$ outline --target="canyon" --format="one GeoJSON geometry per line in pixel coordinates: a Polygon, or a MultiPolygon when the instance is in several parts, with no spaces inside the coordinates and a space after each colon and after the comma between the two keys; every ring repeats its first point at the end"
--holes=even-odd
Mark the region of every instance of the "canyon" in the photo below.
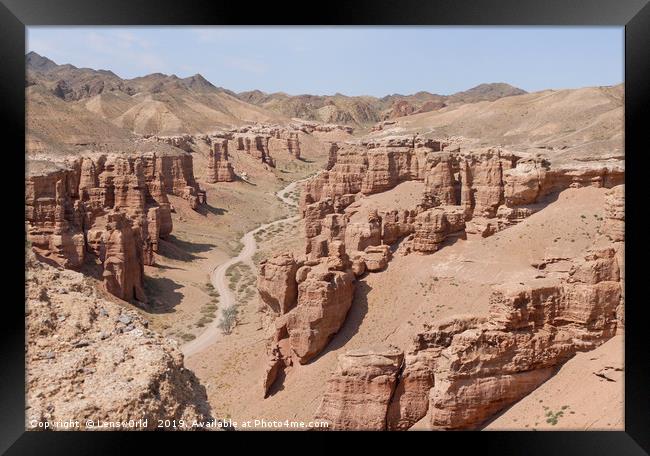
{"type": "MultiPolygon", "coordinates": [[[[534,396],[563,407],[545,384],[570,381],[583,352],[621,353],[624,330],[624,153],[622,145],[622,86],[528,93],[507,85],[491,84],[447,97],[424,93],[373,100],[310,98],[253,92],[236,94],[214,86],[200,75],[185,78],[156,74],[125,81],[111,72],[61,65],[31,52],[27,57],[27,121],[25,215],[27,263],[28,416],[54,421],[70,414],[84,418],[94,410],[102,414],[204,421],[234,417],[238,422],[260,418],[324,422],[332,430],[366,430],[539,428],[525,416],[542,412],[528,399],[534,396]],[[51,386],[70,378],[75,386],[51,386]],[[116,386],[101,385],[114,377],[116,386]]],[[[586,425],[586,414],[571,418],[572,430],[586,425]]],[[[622,396],[612,396],[611,410],[622,410],[622,396]]]]}
{"type": "MultiPolygon", "coordinates": [[[[524,159],[502,150],[460,152],[458,148],[436,141],[419,141],[409,137],[390,137],[377,142],[341,147],[329,161],[331,167],[304,185],[301,204],[306,236],[305,258],[296,260],[284,253],[261,264],[258,285],[261,297],[281,318],[277,318],[269,356],[269,369],[264,379],[265,388],[270,389],[280,368],[291,366],[294,359],[303,365],[319,353],[343,324],[352,301],[352,276],[384,270],[393,255],[432,254],[451,238],[486,237],[506,228],[541,209],[540,202],[549,195],[569,188],[591,187],[612,189],[610,199],[622,196],[623,171],[619,164],[554,169],[546,159],[524,159]],[[392,189],[419,180],[420,199],[411,197],[412,208],[405,205],[407,198],[396,196],[397,207],[381,204],[383,212],[364,201],[369,195],[390,193],[392,189]],[[327,277],[327,295],[311,292],[310,276],[317,280],[327,277]],[[319,305],[307,300],[305,296],[321,300],[319,305]],[[301,314],[313,315],[306,323],[301,314]]],[[[600,251],[588,253],[584,263],[569,267],[568,285],[554,281],[499,285],[489,298],[489,319],[471,316],[445,321],[417,335],[407,358],[393,347],[377,348],[342,355],[315,417],[342,429],[409,429],[431,409],[432,424],[447,429],[478,425],[504,407],[529,393],[552,375],[550,368],[581,350],[591,349],[614,335],[621,298],[620,273],[613,246],[600,251]],[[373,392],[375,381],[387,386],[381,395],[373,392]],[[568,323],[577,334],[563,334],[554,324],[565,330],[568,323]],[[527,336],[519,330],[543,327],[527,336]],[[377,401],[385,405],[381,413],[373,408],[377,401]],[[537,345],[531,356],[528,346],[537,345]],[[502,347],[503,354],[489,347],[502,347]],[[468,361],[461,357],[467,351],[468,361]]],[[[610,202],[610,213],[623,204],[610,202]]],[[[620,233],[606,238],[620,240],[620,233]]]]}

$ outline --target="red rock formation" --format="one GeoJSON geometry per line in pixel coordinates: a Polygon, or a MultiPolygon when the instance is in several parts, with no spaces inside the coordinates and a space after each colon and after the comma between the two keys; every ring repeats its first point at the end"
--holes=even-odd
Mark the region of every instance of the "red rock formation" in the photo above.
{"type": "Polygon", "coordinates": [[[290,365],[283,357],[279,344],[275,343],[269,347],[269,354],[262,384],[262,390],[265,399],[267,397],[280,372],[290,365]]]}
{"type": "Polygon", "coordinates": [[[293,364],[294,359],[301,364],[307,363],[322,350],[341,327],[351,306],[354,290],[354,274],[349,271],[349,261],[344,252],[343,243],[334,241],[332,245],[332,252],[329,257],[303,265],[302,261],[296,262],[289,254],[276,256],[262,264],[258,284],[258,289],[263,300],[280,315],[274,322],[273,335],[268,344],[268,364],[262,384],[265,397],[280,371],[293,364]],[[297,296],[294,294],[297,283],[297,296]]]}
{"type": "Polygon", "coordinates": [[[511,166],[512,156],[507,156],[503,157],[500,150],[491,149],[476,155],[472,155],[466,159],[466,168],[471,177],[473,196],[472,200],[473,215],[491,218],[495,216],[498,208],[504,201],[503,178],[503,169],[509,169],[511,166]]]}
{"type": "Polygon", "coordinates": [[[608,238],[614,242],[620,242],[624,241],[625,231],[625,192],[624,185],[620,185],[612,188],[608,193],[606,201],[606,210],[605,223],[603,229],[608,238]]]}
{"type": "Polygon", "coordinates": [[[270,136],[247,133],[235,133],[233,140],[235,141],[237,150],[243,151],[264,163],[272,167],[275,167],[275,163],[269,152],[268,148],[270,136]]]}
{"type": "Polygon", "coordinates": [[[456,203],[454,172],[450,157],[446,156],[436,157],[438,161],[427,173],[425,179],[425,195],[431,207],[441,205],[455,205],[456,203]]]}
{"type": "Polygon", "coordinates": [[[284,253],[261,262],[258,275],[257,287],[261,298],[276,314],[285,314],[291,310],[297,304],[298,286],[296,279],[296,274],[299,268],[303,265],[297,262],[292,254],[284,253]]]}
{"type": "Polygon", "coordinates": [[[416,335],[401,370],[401,352],[395,350],[391,358],[375,351],[340,356],[339,367],[331,376],[316,418],[330,421],[335,429],[407,429],[428,414],[433,427],[446,429],[475,428],[500,410],[523,397],[552,375],[555,367],[569,359],[578,352],[591,350],[613,336],[616,330],[616,310],[621,298],[620,272],[614,248],[591,251],[576,261],[565,278],[537,280],[528,284],[513,283],[496,286],[490,299],[489,317],[459,316],[440,321],[416,335]]]}
{"type": "Polygon", "coordinates": [[[381,244],[381,233],[382,221],[376,210],[368,215],[368,221],[363,223],[347,223],[345,230],[345,247],[348,252],[357,251],[363,251],[369,246],[376,246],[381,244]]]}
{"type": "Polygon", "coordinates": [[[322,267],[315,267],[310,270],[305,279],[298,286],[298,299],[296,308],[286,315],[286,327],[293,352],[298,360],[302,364],[306,363],[322,350],[342,325],[352,302],[354,276],[351,272],[326,270],[322,267]]]}
{"type": "MultiPolygon", "coordinates": [[[[604,223],[602,229],[604,235],[613,242],[616,249],[616,258],[619,266],[621,283],[625,283],[625,261],[624,257],[625,251],[624,240],[625,242],[625,189],[624,185],[619,185],[609,190],[606,199],[606,213],[604,223]]],[[[625,323],[625,313],[624,309],[625,293],[625,287],[622,287],[621,294],[621,302],[616,311],[618,321],[617,328],[618,332],[623,332],[625,323]]]]}
{"type": "Polygon", "coordinates": [[[103,235],[100,257],[103,261],[103,277],[106,290],[121,299],[128,301],[135,299],[141,302],[146,302],[143,286],[144,282],[144,270],[141,249],[138,248],[138,240],[130,227],[131,223],[124,213],[114,212],[107,216],[106,230],[103,235]]]}
{"type": "Polygon", "coordinates": [[[410,180],[423,180],[431,165],[426,161],[429,154],[441,151],[443,144],[439,141],[410,137],[389,137],[379,141],[358,143],[345,143],[337,146],[331,150],[327,171],[321,173],[313,179],[305,183],[301,197],[301,208],[325,198],[333,198],[360,193],[368,195],[388,190],[402,182],[410,180]]]}
{"type": "Polygon", "coordinates": [[[179,196],[190,200],[189,196],[196,196],[201,191],[195,179],[193,172],[193,160],[191,154],[167,155],[161,155],[151,154],[149,157],[154,163],[155,174],[161,176],[164,191],[168,194],[179,196]],[[193,189],[188,192],[188,188],[193,189]]]}
{"type": "Polygon", "coordinates": [[[299,159],[301,155],[300,144],[298,133],[286,130],[287,129],[280,129],[270,138],[268,146],[271,156],[277,156],[285,154],[297,159],[299,159]]]}
{"type": "Polygon", "coordinates": [[[465,227],[465,216],[463,208],[458,206],[440,206],[425,211],[417,215],[415,219],[415,230],[412,242],[412,249],[417,252],[430,253],[437,251],[444,240],[451,235],[463,236],[465,227]]]}
{"type": "Polygon", "coordinates": [[[524,159],[517,161],[516,166],[505,171],[503,175],[504,183],[504,193],[505,203],[510,207],[535,203],[541,195],[544,186],[547,178],[546,174],[549,167],[549,163],[542,160],[529,159],[525,160],[524,159]]]}
{"type": "Polygon", "coordinates": [[[86,253],[84,235],[78,228],[82,221],[82,214],[76,212],[69,216],[74,209],[73,204],[68,194],[68,186],[69,172],[65,170],[58,170],[42,176],[30,176],[26,183],[26,209],[27,237],[34,251],[41,257],[67,268],[78,268],[84,263],[86,253]]]}
{"type": "MultiPolygon", "coordinates": [[[[543,158],[522,158],[508,151],[492,148],[464,151],[445,142],[408,136],[389,136],[382,139],[340,144],[332,148],[326,170],[304,184],[300,202],[301,212],[305,212],[308,206],[324,200],[331,200],[336,212],[340,212],[359,195],[368,195],[388,190],[402,182],[410,180],[424,181],[425,189],[417,212],[441,205],[448,206],[456,205],[463,208],[468,225],[466,232],[488,236],[521,220],[534,212],[533,206],[548,194],[572,187],[587,186],[612,187],[622,183],[624,172],[621,166],[604,162],[582,163],[573,164],[564,162],[556,167],[543,158]]],[[[405,221],[393,236],[389,231],[385,242],[390,243],[414,230],[411,221],[405,221]]],[[[351,231],[360,231],[360,227],[349,226],[351,231]]],[[[388,216],[390,227],[394,218],[388,216]]],[[[317,224],[311,219],[311,225],[317,224]]]]}
{"type": "Polygon", "coordinates": [[[208,159],[206,174],[206,181],[210,183],[223,182],[230,182],[235,181],[236,177],[228,156],[228,140],[226,139],[215,138],[212,142],[211,150],[208,159]]]}
{"type": "Polygon", "coordinates": [[[621,298],[621,286],[618,266],[613,248],[590,253],[583,260],[577,260],[567,279],[563,281],[552,280],[536,281],[532,284],[506,284],[496,287],[491,297],[489,318],[463,317],[443,321],[417,336],[406,360],[406,365],[388,414],[389,428],[402,429],[409,427],[429,412],[433,426],[449,429],[475,427],[504,407],[521,398],[552,375],[554,367],[564,362],[577,352],[591,350],[614,335],[616,328],[615,310],[621,298]]]}
{"type": "Polygon", "coordinates": [[[392,256],[389,245],[378,245],[376,246],[368,246],[361,255],[361,257],[365,265],[365,270],[372,272],[377,272],[385,269],[392,256]]]}
{"type": "Polygon", "coordinates": [[[301,155],[299,129],[296,124],[287,126],[259,124],[256,125],[251,125],[231,130],[225,133],[235,142],[235,147],[239,150],[245,151],[256,158],[269,165],[274,166],[273,156],[284,155],[288,155],[293,158],[299,159],[301,155]]]}
{"type": "Polygon", "coordinates": [[[416,214],[417,216],[416,210],[408,209],[395,209],[381,213],[382,223],[381,234],[381,238],[384,243],[388,245],[392,245],[401,238],[414,232],[415,230],[416,214]]]}
{"type": "Polygon", "coordinates": [[[171,212],[167,193],[182,194],[189,191],[190,203],[200,203],[201,195],[193,176],[191,157],[181,152],[178,156],[149,153],[141,155],[114,155],[98,154],[78,158],[40,173],[31,173],[26,180],[26,211],[27,235],[34,251],[41,258],[67,268],[79,268],[87,261],[97,261],[103,266],[106,289],[124,300],[144,300],[142,289],[142,264],[153,264],[160,238],[166,237],[172,230],[171,212]]]}
{"type": "Polygon", "coordinates": [[[434,369],[443,347],[448,346],[453,335],[460,333],[485,322],[485,319],[472,316],[456,316],[436,322],[435,331],[431,330],[418,334],[414,338],[412,346],[405,358],[405,365],[386,414],[387,426],[389,430],[406,430],[425,416],[429,408],[429,394],[434,385],[434,369]]]}
{"type": "MultiPolygon", "coordinates": [[[[327,169],[304,184],[299,207],[305,226],[307,260],[294,274],[298,285],[298,305],[277,322],[275,350],[279,350],[279,341],[289,340],[291,355],[304,363],[321,351],[343,322],[350,305],[330,306],[333,283],[342,280],[336,287],[351,301],[354,277],[384,269],[391,258],[391,246],[406,236],[403,252],[433,253],[450,237],[464,237],[467,231],[487,236],[532,214],[536,203],[544,196],[572,185],[612,185],[623,173],[614,167],[588,166],[580,170],[564,167],[555,169],[542,159],[523,160],[510,152],[491,148],[467,152],[443,142],[415,137],[387,137],[377,140],[332,146],[327,169]],[[409,179],[424,182],[423,200],[417,207],[369,211],[367,221],[359,222],[359,205],[348,206],[367,195],[385,191],[409,179]],[[306,299],[308,289],[313,299],[306,299]]],[[[455,328],[465,337],[475,333],[492,335],[489,331],[500,331],[496,342],[476,339],[476,353],[505,339],[511,348],[522,342],[538,341],[537,325],[526,335],[509,340],[509,330],[499,330],[497,316],[487,321],[470,317],[449,323],[431,336],[437,345],[420,345],[408,355],[402,382],[397,386],[396,405],[391,406],[389,420],[393,428],[408,428],[429,410],[429,391],[435,391],[442,411],[436,415],[436,427],[472,426],[543,381],[552,367],[566,359],[558,354],[558,346],[549,342],[549,363],[505,373],[498,378],[482,371],[473,377],[445,377],[436,370],[443,350],[448,349],[455,334],[448,333],[455,328]],[[463,387],[469,400],[454,405],[452,399],[463,387]],[[492,395],[483,409],[471,400],[485,394],[492,395]]],[[[586,289],[573,284],[580,277],[576,272],[575,279],[551,285],[549,290],[530,288],[532,307],[554,306],[550,313],[560,313],[559,306],[574,307],[576,314],[607,315],[612,302],[620,302],[620,285],[612,279],[599,278],[610,284],[607,292],[595,291],[593,282],[586,289]],[[578,295],[586,293],[585,305],[580,309],[578,295]],[[537,296],[553,293],[550,304],[537,296]]],[[[286,354],[279,358],[271,353],[269,375],[274,378],[278,366],[286,365],[286,354]]],[[[592,342],[607,338],[612,324],[603,322],[607,329],[584,337],[592,342]]],[[[561,323],[557,319],[544,323],[546,331],[579,323],[561,323]]],[[[574,339],[567,356],[589,347],[574,339]]],[[[261,292],[272,287],[261,283],[261,292]]],[[[266,377],[265,388],[273,381],[266,377]]],[[[454,372],[447,366],[445,372],[454,372]]],[[[581,328],[576,332],[585,335],[581,328]]]]}
{"type": "Polygon", "coordinates": [[[337,159],[337,153],[339,149],[339,147],[337,143],[333,142],[329,143],[328,154],[328,161],[325,168],[326,170],[330,170],[336,163],[337,159]]]}
{"type": "Polygon", "coordinates": [[[385,418],[388,406],[396,384],[398,375],[403,363],[403,354],[401,350],[391,346],[380,346],[369,349],[349,351],[345,354],[339,356],[337,369],[329,379],[327,383],[326,392],[319,406],[315,416],[315,420],[328,422],[331,430],[386,430],[386,422],[385,418]]]}

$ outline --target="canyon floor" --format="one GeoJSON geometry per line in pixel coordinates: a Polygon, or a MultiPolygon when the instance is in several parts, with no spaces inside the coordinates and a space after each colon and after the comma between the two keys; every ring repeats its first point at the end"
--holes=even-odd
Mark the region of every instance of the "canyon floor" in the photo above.
{"type": "MultiPolygon", "coordinates": [[[[485,239],[478,235],[455,241],[434,254],[426,256],[412,254],[393,258],[385,271],[366,276],[357,287],[352,305],[345,323],[320,355],[307,365],[293,365],[265,400],[260,381],[266,367],[266,328],[257,298],[241,304],[241,320],[232,333],[222,338],[203,352],[187,358],[186,363],[205,384],[210,403],[226,417],[239,422],[263,418],[267,420],[311,420],[325,388],[323,380],[336,366],[337,356],[347,351],[382,342],[404,347],[425,323],[458,314],[486,315],[491,287],[507,279],[525,281],[545,278],[554,272],[535,268],[534,263],[545,258],[571,257],[598,243],[603,216],[605,189],[569,189],[544,204],[544,209],[512,227],[485,239]]],[[[556,376],[491,424],[485,429],[571,429],[582,426],[591,429],[622,429],[622,420],[614,414],[610,420],[597,419],[593,424],[583,424],[583,417],[597,415],[589,399],[603,385],[596,379],[592,390],[581,389],[581,396],[570,402],[572,409],[580,417],[563,419],[558,426],[551,426],[540,416],[529,413],[541,399],[561,410],[565,390],[581,370],[597,369],[590,364],[576,360],[562,368],[556,376]]],[[[417,183],[404,183],[392,190],[364,198],[359,206],[374,207],[388,201],[409,206],[417,183]]],[[[621,366],[622,338],[617,337],[598,350],[617,366],[621,366]]],[[[604,404],[612,410],[623,410],[622,381],[619,377],[615,394],[605,394],[604,404]]],[[[279,246],[279,250],[300,249],[299,232],[293,223],[287,230],[280,230],[278,239],[290,235],[294,240],[279,246]]],[[[261,251],[272,252],[277,245],[275,236],[260,243],[261,251]]],[[[580,359],[592,359],[592,353],[586,353],[580,359]]]]}
{"type": "Polygon", "coordinates": [[[186,78],[156,74],[125,80],[110,72],[60,65],[32,52],[28,55],[26,216],[28,367],[28,412],[35,420],[52,421],[103,413],[156,419],[304,421],[324,418],[337,429],[623,430],[624,262],[624,213],[623,86],[528,92],[503,84],[489,84],[445,97],[425,93],[385,97],[292,97],[255,91],[238,94],[216,87],[199,74],[186,78]],[[119,401],[96,389],[110,376],[119,401]]]}
{"type": "MultiPolygon", "coordinates": [[[[203,330],[220,304],[210,280],[210,276],[216,265],[223,263],[238,253],[242,249],[241,238],[245,233],[263,224],[290,216],[292,210],[274,194],[293,182],[303,179],[322,168],[326,155],[317,149],[311,155],[307,152],[302,161],[280,161],[276,169],[270,172],[243,154],[234,158],[244,162],[241,166],[248,170],[248,179],[222,184],[204,184],[208,203],[199,213],[190,209],[179,197],[169,197],[177,211],[173,215],[174,231],[169,240],[165,240],[155,265],[145,268],[145,285],[152,302],[152,308],[149,313],[153,326],[164,334],[183,343],[191,340],[203,330]]],[[[245,264],[243,273],[237,282],[248,280],[239,296],[249,299],[255,298],[252,264],[245,264]]],[[[203,160],[198,156],[196,167],[204,166],[203,160]]]]}

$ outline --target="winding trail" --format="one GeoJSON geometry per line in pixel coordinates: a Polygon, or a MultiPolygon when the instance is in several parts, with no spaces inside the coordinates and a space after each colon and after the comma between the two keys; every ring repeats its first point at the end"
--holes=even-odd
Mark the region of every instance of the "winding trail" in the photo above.
{"type": "MultiPolygon", "coordinates": [[[[186,358],[204,350],[216,342],[224,334],[219,327],[223,314],[223,310],[236,305],[236,299],[231,290],[226,275],[227,270],[232,266],[241,262],[253,266],[252,259],[257,249],[255,234],[261,230],[280,224],[299,219],[298,214],[261,225],[245,234],[241,239],[243,247],[239,254],[225,262],[216,266],[211,273],[211,281],[214,287],[219,294],[219,306],[216,317],[199,336],[180,347],[186,358]]],[[[312,177],[312,176],[293,182],[274,194],[291,208],[297,207],[297,203],[290,198],[290,194],[295,190],[298,184],[312,177]]]]}

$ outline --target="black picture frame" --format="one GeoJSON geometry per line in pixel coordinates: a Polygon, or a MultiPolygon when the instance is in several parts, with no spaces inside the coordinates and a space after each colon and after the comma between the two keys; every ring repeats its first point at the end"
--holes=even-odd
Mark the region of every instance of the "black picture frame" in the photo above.
{"type": "MultiPolygon", "coordinates": [[[[24,217],[24,205],[14,194],[24,185],[24,158],[17,152],[25,146],[25,27],[37,25],[429,25],[615,25],[625,27],[625,145],[628,163],[626,167],[626,241],[625,432],[497,432],[447,433],[406,433],[399,436],[419,439],[433,451],[477,445],[481,451],[533,455],[571,454],[648,454],[650,447],[650,368],[646,335],[645,300],[639,299],[645,284],[644,254],[649,251],[641,220],[646,204],[643,197],[649,192],[644,187],[650,136],[643,115],[650,111],[650,6],[647,0],[594,0],[590,1],[534,0],[449,0],[432,2],[377,0],[352,3],[309,5],[293,1],[281,5],[274,3],[153,0],[104,0],[98,3],[79,0],[0,0],[0,110],[4,118],[2,185],[5,196],[0,201],[0,211],[11,215],[2,227],[8,229],[1,238],[5,288],[17,294],[4,294],[1,336],[3,361],[0,376],[2,390],[0,400],[0,451],[10,454],[67,454],[114,453],[124,449],[127,441],[134,439],[133,434],[118,432],[25,432],[25,344],[24,313],[19,301],[24,298],[24,286],[18,285],[25,270],[12,265],[24,260],[24,250],[18,239],[26,235],[18,220],[24,217]]],[[[230,439],[243,433],[200,433],[230,439]]],[[[310,439],[328,437],[336,433],[310,433],[310,439]]],[[[146,442],[168,444],[168,439],[159,436],[146,442]]]]}

